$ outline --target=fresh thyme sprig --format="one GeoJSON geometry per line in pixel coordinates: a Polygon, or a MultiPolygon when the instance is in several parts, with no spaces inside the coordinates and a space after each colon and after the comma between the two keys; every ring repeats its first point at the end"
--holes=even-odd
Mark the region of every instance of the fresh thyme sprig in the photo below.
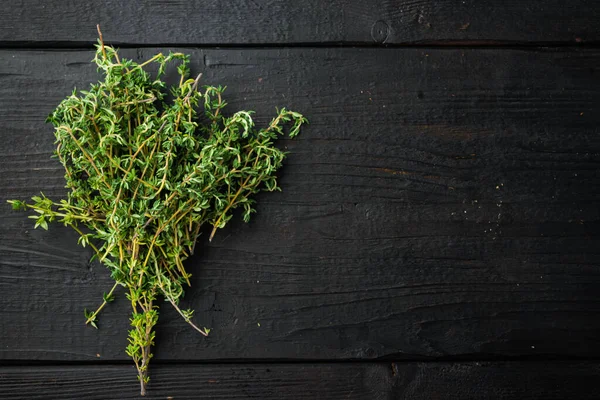
{"type": "Polygon", "coordinates": [[[105,80],[92,85],[89,91],[72,92],[47,119],[55,126],[56,146],[55,155],[65,168],[66,187],[70,190],[66,199],[55,202],[43,195],[32,197],[32,203],[10,200],[14,209],[32,209],[36,227],[48,228],[48,222],[58,221],[76,230],[80,236],[79,245],[92,247],[95,257],[107,267],[116,283],[104,297],[102,305],[94,312],[85,311],[86,323],[96,327],[98,313],[111,301],[118,286],[123,286],[132,308],[131,327],[126,352],[135,362],[143,396],[149,379],[148,370],[155,338],[154,328],[158,320],[157,298],[164,297],[192,327],[206,337],[210,329],[198,327],[192,320],[193,310],[182,310],[178,305],[191,276],[182,263],[193,251],[202,226],[212,226],[210,238],[232,218],[233,210],[241,208],[244,221],[248,221],[255,210],[252,196],[262,190],[279,190],[275,174],[286,155],[274,146],[275,138],[284,133],[283,126],[290,123],[289,137],[296,136],[305,119],[301,114],[281,108],[267,128],[255,129],[250,111],[239,111],[229,116],[224,115],[223,86],[198,88],[200,76],[189,78],[189,57],[181,53],[158,54],[141,64],[118,56],[117,50],[104,44],[100,29],[95,61],[105,80]],[[167,85],[162,81],[167,65],[178,61],[179,83],[169,88],[173,100],[166,104],[167,85]],[[158,73],[153,76],[144,68],[152,64],[158,65],[158,73]],[[200,123],[197,108],[202,108],[207,123],[200,123]]]}

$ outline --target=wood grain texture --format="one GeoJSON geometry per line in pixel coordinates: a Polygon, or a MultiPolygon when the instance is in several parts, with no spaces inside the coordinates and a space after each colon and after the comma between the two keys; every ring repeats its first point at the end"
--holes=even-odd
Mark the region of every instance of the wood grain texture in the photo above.
{"type": "MultiPolygon", "coordinates": [[[[372,363],[324,364],[158,365],[153,368],[147,399],[317,399],[413,400],[452,399],[562,399],[596,399],[600,388],[600,365],[590,362],[541,363],[521,362],[484,362],[480,363],[372,363]]],[[[3,398],[15,400],[56,399],[138,399],[134,368],[125,366],[51,366],[47,367],[0,367],[0,386],[3,398]]]]}
{"type": "MultiPolygon", "coordinates": [[[[256,109],[259,124],[273,116],[275,105],[302,111],[312,122],[296,140],[281,142],[291,153],[282,173],[283,192],[259,197],[257,215],[249,225],[237,222],[219,232],[212,244],[202,242],[200,254],[186,264],[195,276],[184,303],[196,309],[198,322],[213,329],[209,338],[201,338],[164,305],[157,333],[157,360],[256,359],[371,359],[379,357],[513,356],[600,357],[600,223],[599,219],[600,105],[600,52],[596,50],[337,49],[192,50],[193,71],[204,71],[204,83],[228,85],[229,110],[256,109]]],[[[91,253],[76,246],[76,235],[57,225],[50,232],[35,231],[26,216],[1,206],[0,217],[0,359],[124,360],[129,309],[122,295],[100,317],[100,331],[83,326],[83,307],[93,308],[111,284],[104,267],[86,262],[91,253]]],[[[4,51],[0,54],[0,204],[11,198],[26,198],[40,190],[52,197],[64,193],[61,168],[51,157],[54,135],[43,119],[74,86],[81,88],[98,79],[88,51],[4,51]]],[[[131,49],[124,54],[146,59],[155,49],[131,49]]]]}
{"type": "Polygon", "coordinates": [[[599,41],[600,37],[600,7],[592,0],[548,0],[542,1],[500,0],[335,0],[331,1],[311,0],[294,1],[278,0],[198,0],[194,1],[136,0],[124,2],[118,0],[77,2],[21,0],[10,4],[0,16],[0,44],[17,46],[24,45],[88,44],[96,41],[96,24],[101,24],[107,40],[124,44],[181,45],[272,44],[355,43],[368,44],[443,43],[569,42],[574,43],[599,41]]]}

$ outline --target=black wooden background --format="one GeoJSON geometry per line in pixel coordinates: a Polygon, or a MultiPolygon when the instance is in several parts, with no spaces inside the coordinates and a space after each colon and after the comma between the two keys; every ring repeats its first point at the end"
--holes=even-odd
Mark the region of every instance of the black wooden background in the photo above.
{"type": "Polygon", "coordinates": [[[83,308],[93,309],[112,284],[105,268],[88,261],[92,253],[76,245],[76,234],[58,225],[48,232],[35,230],[24,214],[12,212],[4,201],[43,192],[58,199],[64,192],[61,166],[51,157],[54,136],[44,118],[76,86],[81,89],[99,78],[91,61],[98,22],[107,42],[118,45],[129,58],[144,59],[158,51],[180,50],[191,54],[194,72],[203,72],[204,83],[228,85],[229,110],[255,109],[260,123],[271,118],[277,105],[303,112],[312,122],[295,141],[281,141],[291,153],[281,176],[282,193],[260,195],[257,215],[250,224],[232,223],[186,265],[195,275],[184,302],[197,310],[196,319],[213,330],[207,339],[199,336],[168,307],[162,307],[148,397],[154,399],[254,398],[259,399],[591,399],[600,397],[600,112],[600,5],[594,0],[479,0],[308,0],[102,1],[22,0],[3,3],[0,13],[0,337],[0,399],[137,399],[136,371],[124,353],[129,313],[127,301],[120,296],[100,317],[100,331],[84,325],[83,308]]]}

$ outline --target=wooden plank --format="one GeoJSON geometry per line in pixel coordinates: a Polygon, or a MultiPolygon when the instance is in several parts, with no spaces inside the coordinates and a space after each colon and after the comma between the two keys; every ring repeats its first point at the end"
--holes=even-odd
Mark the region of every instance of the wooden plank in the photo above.
{"type": "MultiPolygon", "coordinates": [[[[152,371],[147,399],[341,399],[398,399],[563,399],[596,399],[600,388],[600,365],[596,362],[550,362],[416,363],[283,364],[156,365],[152,371]]],[[[84,398],[89,400],[110,398],[127,399],[139,399],[133,366],[86,366],[0,367],[0,392],[4,398],[29,400],[55,398],[63,400],[84,398]]]]}
{"type": "Polygon", "coordinates": [[[95,0],[82,2],[24,0],[10,3],[0,17],[0,45],[23,46],[88,44],[96,41],[96,24],[101,24],[107,41],[132,44],[172,45],[176,44],[205,45],[345,43],[358,44],[454,43],[567,42],[575,43],[599,41],[600,37],[600,8],[597,3],[587,0],[506,1],[492,0],[477,1],[469,0],[339,0],[335,1],[307,0],[298,1],[274,0],[144,1],[95,0]]]}
{"type": "MultiPolygon", "coordinates": [[[[195,275],[185,303],[196,309],[198,322],[213,329],[210,338],[202,339],[165,305],[158,330],[157,359],[367,359],[379,357],[513,356],[600,357],[600,310],[600,234],[599,212],[600,112],[599,50],[557,50],[339,49],[193,50],[193,71],[204,71],[204,83],[228,85],[229,112],[252,107],[263,124],[273,115],[275,106],[286,106],[305,113],[312,122],[297,139],[280,143],[292,152],[282,173],[283,192],[259,197],[257,217],[248,225],[238,222],[218,234],[188,265],[195,275]]],[[[127,302],[122,296],[101,315],[99,332],[83,325],[83,307],[93,308],[111,284],[104,267],[86,262],[91,253],[77,247],[74,234],[57,225],[49,232],[33,230],[25,215],[0,206],[0,338],[0,358],[60,360],[123,359],[129,311],[127,302]]],[[[46,115],[75,85],[81,88],[98,79],[88,51],[2,51],[0,69],[0,204],[9,198],[25,198],[41,190],[51,197],[63,194],[62,171],[50,155],[53,149],[52,129],[43,122],[46,115]]],[[[130,57],[152,56],[153,49],[129,50],[130,57]]]]}

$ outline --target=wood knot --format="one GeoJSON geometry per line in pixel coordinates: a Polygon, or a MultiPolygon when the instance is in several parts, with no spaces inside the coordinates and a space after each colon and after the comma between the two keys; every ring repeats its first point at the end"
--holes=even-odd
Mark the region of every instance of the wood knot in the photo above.
{"type": "Polygon", "coordinates": [[[373,40],[377,43],[384,44],[387,39],[389,35],[390,29],[388,24],[382,20],[378,20],[372,25],[371,34],[373,40]]]}

